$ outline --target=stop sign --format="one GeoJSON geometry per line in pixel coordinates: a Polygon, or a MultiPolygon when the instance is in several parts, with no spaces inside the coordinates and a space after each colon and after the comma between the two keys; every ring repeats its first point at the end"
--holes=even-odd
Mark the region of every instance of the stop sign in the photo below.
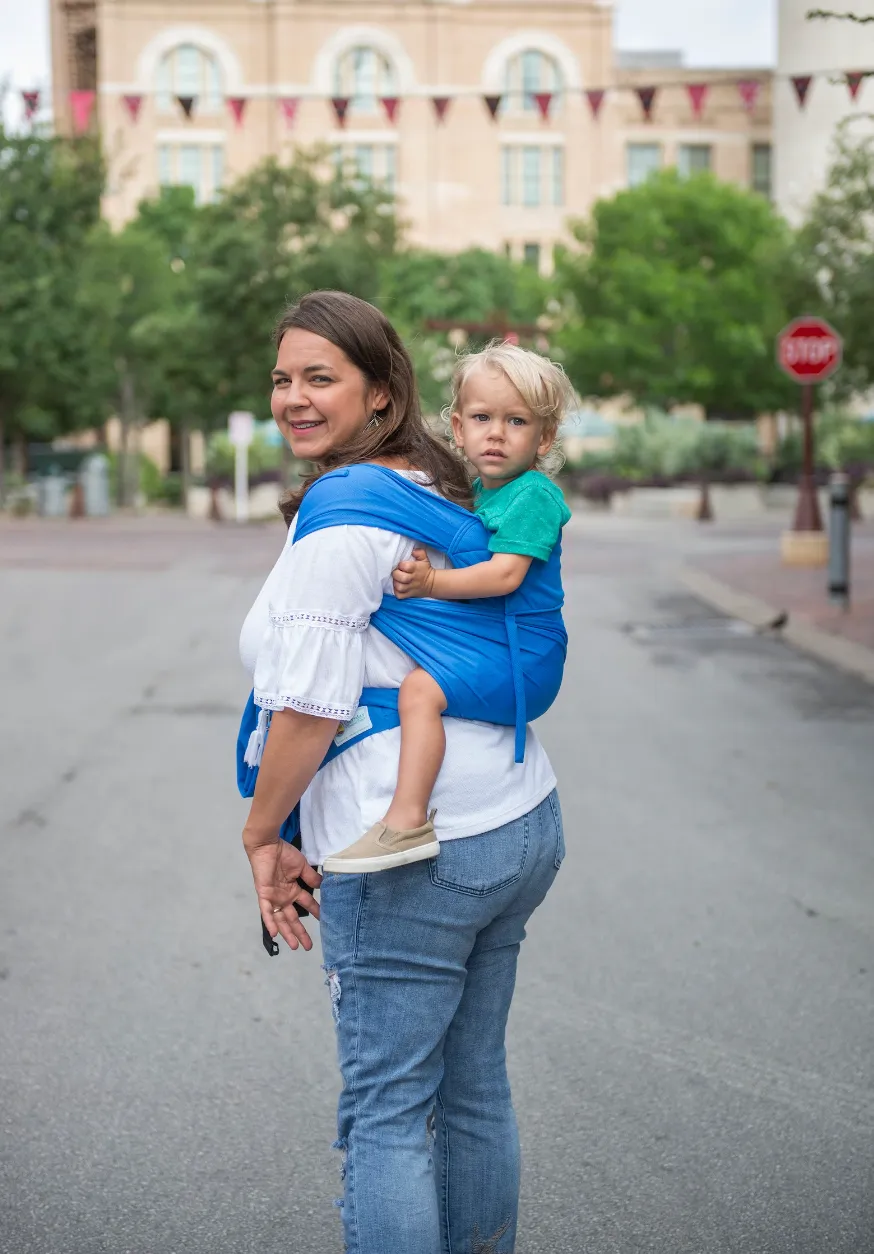
{"type": "Polygon", "coordinates": [[[841,337],[825,320],[815,317],[803,317],[793,321],[779,335],[777,341],[777,356],[780,367],[794,380],[803,384],[817,383],[826,379],[838,369],[842,362],[843,344],[841,337]]]}

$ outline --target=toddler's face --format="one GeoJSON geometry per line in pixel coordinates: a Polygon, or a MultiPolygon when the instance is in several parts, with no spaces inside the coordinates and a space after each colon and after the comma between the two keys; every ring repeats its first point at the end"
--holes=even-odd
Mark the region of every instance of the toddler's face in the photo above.
{"type": "Polygon", "coordinates": [[[456,444],[461,448],[478,473],[486,490],[501,487],[534,467],[537,457],[547,454],[554,438],[544,436],[542,421],[533,415],[520,394],[502,371],[481,367],[470,375],[459,398],[459,408],[452,415],[452,426],[456,444]]]}

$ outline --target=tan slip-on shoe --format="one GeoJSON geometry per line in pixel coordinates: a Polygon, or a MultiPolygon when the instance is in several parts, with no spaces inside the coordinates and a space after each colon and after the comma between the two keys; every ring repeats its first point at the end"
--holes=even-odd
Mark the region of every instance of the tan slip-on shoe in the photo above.
{"type": "Polygon", "coordinates": [[[382,822],[376,823],[354,844],[337,854],[328,857],[323,863],[322,870],[327,873],[365,874],[385,870],[438,856],[440,849],[433,824],[434,810],[424,825],[414,829],[396,831],[382,822]]]}

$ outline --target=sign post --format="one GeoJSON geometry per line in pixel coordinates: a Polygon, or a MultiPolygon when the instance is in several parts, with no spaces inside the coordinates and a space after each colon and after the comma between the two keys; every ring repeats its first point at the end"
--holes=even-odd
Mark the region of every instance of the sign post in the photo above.
{"type": "Polygon", "coordinates": [[[780,368],[802,387],[803,461],[798,498],[792,532],[784,534],[782,546],[784,562],[799,565],[824,565],[827,559],[827,549],[819,506],[815,477],[814,434],[814,388],[834,373],[842,365],[843,343],[839,334],[823,319],[811,316],[796,319],[781,331],[777,339],[777,360],[780,368]]]}
{"type": "Polygon", "coordinates": [[[238,524],[248,522],[249,516],[248,448],[252,442],[254,431],[254,415],[246,411],[235,411],[229,415],[228,424],[229,439],[235,450],[235,517],[238,524]]]}

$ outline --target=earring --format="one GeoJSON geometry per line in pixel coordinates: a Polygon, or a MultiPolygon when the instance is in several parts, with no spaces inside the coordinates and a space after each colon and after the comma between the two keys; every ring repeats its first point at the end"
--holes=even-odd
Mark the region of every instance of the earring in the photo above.
{"type": "Polygon", "coordinates": [[[383,416],[374,411],[368,424],[368,428],[371,428],[375,429],[379,427],[383,419],[383,416]]]}

